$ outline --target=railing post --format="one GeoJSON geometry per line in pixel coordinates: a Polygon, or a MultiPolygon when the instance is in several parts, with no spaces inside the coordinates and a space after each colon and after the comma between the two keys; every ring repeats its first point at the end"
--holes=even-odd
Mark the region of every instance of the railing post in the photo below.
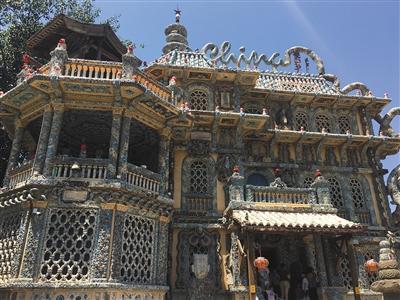
{"type": "Polygon", "coordinates": [[[33,169],[33,171],[40,174],[42,173],[46,157],[46,154],[48,146],[49,136],[51,128],[52,123],[53,111],[52,107],[48,105],[45,109],[43,115],[40,134],[37,146],[33,169]]]}
{"type": "Polygon", "coordinates": [[[121,130],[122,116],[124,109],[121,107],[115,107],[113,110],[113,118],[112,123],[110,143],[109,150],[109,160],[107,169],[107,178],[115,178],[116,176],[119,148],[120,136],[121,130]]]}
{"type": "Polygon", "coordinates": [[[7,186],[10,182],[10,176],[9,174],[11,170],[15,167],[17,160],[17,158],[19,154],[21,149],[23,136],[24,132],[24,128],[19,119],[15,123],[15,131],[9,158],[8,164],[5,175],[3,183],[3,186],[7,186]]]}
{"type": "Polygon", "coordinates": [[[68,58],[68,56],[66,44],[64,39],[60,39],[57,46],[54,50],[50,52],[51,57],[49,75],[52,76],[59,76],[63,74],[64,65],[68,58]]]}
{"type": "Polygon", "coordinates": [[[127,49],[127,53],[123,55],[122,56],[122,78],[127,79],[132,79],[133,74],[135,74],[137,69],[139,68],[142,63],[142,61],[136,57],[133,53],[133,49],[132,45],[129,45],[127,49]]]}
{"type": "Polygon", "coordinates": [[[46,156],[44,170],[44,176],[51,176],[52,172],[52,167],[51,162],[53,158],[57,155],[57,151],[60,133],[62,124],[64,109],[64,104],[53,104],[54,110],[53,118],[51,127],[50,131],[48,144],[46,156]]]}
{"type": "Polygon", "coordinates": [[[169,188],[169,156],[170,144],[171,132],[168,128],[164,128],[164,129],[160,134],[159,157],[159,172],[161,176],[159,190],[160,188],[160,194],[164,195],[168,192],[169,188]]]}
{"type": "MultiPolygon", "coordinates": [[[[244,177],[239,174],[239,172],[234,172],[232,175],[228,180],[229,192],[229,201],[245,201],[244,194],[244,177]]],[[[246,199],[250,202],[251,200],[246,199]]]]}
{"type": "Polygon", "coordinates": [[[316,189],[318,204],[327,205],[331,205],[330,197],[329,184],[328,182],[322,175],[318,174],[313,182],[310,187],[316,189]]]}

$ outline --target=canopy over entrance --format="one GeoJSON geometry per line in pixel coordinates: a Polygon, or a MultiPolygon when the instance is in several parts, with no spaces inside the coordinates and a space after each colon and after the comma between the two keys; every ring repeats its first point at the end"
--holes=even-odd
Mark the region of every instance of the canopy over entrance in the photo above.
{"type": "Polygon", "coordinates": [[[227,222],[233,224],[237,224],[243,229],[251,231],[276,232],[322,232],[326,233],[330,232],[335,234],[352,233],[362,232],[366,228],[361,224],[346,220],[336,215],[336,210],[332,208],[321,207],[317,207],[305,204],[299,205],[294,210],[294,207],[273,206],[261,203],[254,205],[246,203],[234,203],[230,205],[224,214],[227,222]]]}

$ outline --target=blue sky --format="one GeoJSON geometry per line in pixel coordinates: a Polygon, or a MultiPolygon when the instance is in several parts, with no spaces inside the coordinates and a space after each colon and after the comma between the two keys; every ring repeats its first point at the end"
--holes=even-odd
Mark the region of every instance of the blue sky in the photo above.
{"type": "MultiPolygon", "coordinates": [[[[102,9],[101,20],[114,15],[120,15],[120,27],[118,34],[121,38],[134,41],[137,45],[144,44],[144,49],[136,48],[136,55],[143,60],[150,62],[161,55],[161,50],[165,42],[164,28],[174,21],[174,10],[178,5],[182,12],[182,23],[187,27],[189,43],[192,49],[200,48],[208,42],[220,43],[228,39],[232,44],[232,51],[237,53],[240,46],[246,46],[246,54],[252,50],[269,55],[273,52],[283,53],[287,48],[298,45],[313,49],[324,61],[326,72],[335,74],[339,77],[342,87],[351,82],[359,81],[364,83],[378,96],[383,96],[384,92],[388,92],[393,102],[386,108],[385,112],[391,107],[400,106],[399,77],[400,62],[399,57],[399,22],[400,8],[399,1],[328,1],[188,1],[170,1],[96,0],[95,5],[102,9]]],[[[389,171],[400,162],[400,155],[395,155],[385,160],[384,165],[389,171]]],[[[397,117],[395,129],[400,132],[400,117],[397,117]]],[[[288,67],[286,71],[293,71],[293,67],[288,67]]]]}

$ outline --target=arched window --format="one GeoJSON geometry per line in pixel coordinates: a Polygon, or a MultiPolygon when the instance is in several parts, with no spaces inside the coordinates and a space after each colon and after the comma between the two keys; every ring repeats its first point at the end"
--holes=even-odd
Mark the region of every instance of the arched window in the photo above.
{"type": "Polygon", "coordinates": [[[208,193],[209,189],[208,182],[208,175],[207,168],[206,164],[202,161],[193,161],[190,166],[190,193],[203,195],[208,193]]]}
{"type": "Polygon", "coordinates": [[[257,173],[252,173],[247,179],[247,184],[257,186],[267,186],[268,184],[268,182],[266,178],[262,175],[257,173]]]}
{"type": "Polygon", "coordinates": [[[345,213],[343,212],[344,208],[344,203],[341,188],[339,183],[337,179],[333,177],[331,177],[326,180],[328,181],[330,188],[330,192],[331,202],[333,206],[339,210],[343,210],[342,211],[341,213],[345,213]]]}
{"type": "Polygon", "coordinates": [[[304,178],[303,182],[302,187],[306,188],[310,188],[312,183],[314,182],[314,178],[310,176],[308,176],[304,178]]]}
{"type": "Polygon", "coordinates": [[[369,224],[370,222],[370,216],[368,208],[365,202],[365,200],[362,189],[362,185],[361,185],[360,181],[354,178],[351,178],[350,180],[351,194],[354,208],[359,222],[365,224],[369,224]]]}
{"type": "Polygon", "coordinates": [[[330,121],[328,117],[328,116],[321,114],[316,116],[316,125],[317,131],[322,132],[322,129],[324,129],[328,132],[331,132],[331,128],[330,121]]]}
{"type": "Polygon", "coordinates": [[[301,127],[303,127],[305,131],[306,130],[308,129],[308,118],[306,114],[302,112],[297,112],[295,116],[295,130],[301,130],[301,127]]]}
{"type": "Polygon", "coordinates": [[[348,117],[346,116],[340,116],[338,119],[339,132],[342,134],[346,134],[348,132],[346,131],[351,131],[350,122],[348,117]]]}
{"type": "Polygon", "coordinates": [[[190,107],[190,109],[195,110],[206,110],[208,109],[208,105],[209,99],[208,95],[205,91],[201,90],[195,90],[193,91],[192,91],[189,97],[190,107]]]}

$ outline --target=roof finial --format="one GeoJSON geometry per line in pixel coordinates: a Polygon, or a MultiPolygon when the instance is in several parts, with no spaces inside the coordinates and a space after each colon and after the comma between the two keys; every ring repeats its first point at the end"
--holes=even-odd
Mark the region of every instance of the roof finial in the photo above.
{"type": "Polygon", "coordinates": [[[178,8],[174,10],[175,14],[175,17],[176,23],[180,23],[181,13],[182,12],[179,8],[179,6],[176,7],[178,8]]]}

